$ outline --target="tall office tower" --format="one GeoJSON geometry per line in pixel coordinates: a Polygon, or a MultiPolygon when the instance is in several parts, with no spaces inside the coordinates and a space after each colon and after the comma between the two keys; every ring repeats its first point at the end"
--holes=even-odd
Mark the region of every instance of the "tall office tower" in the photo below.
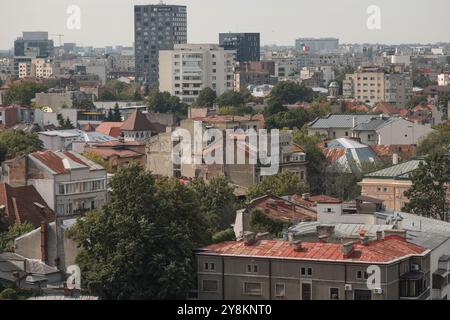
{"type": "Polygon", "coordinates": [[[236,50],[236,61],[239,62],[256,61],[260,61],[260,33],[219,33],[219,42],[220,46],[227,50],[236,50]]]}
{"type": "Polygon", "coordinates": [[[142,84],[147,85],[151,88],[157,88],[159,75],[159,50],[169,50],[173,49],[175,44],[183,44],[187,43],[187,10],[186,6],[172,5],[161,4],[155,5],[138,5],[134,7],[135,21],[135,40],[136,80],[142,84]]]}
{"type": "Polygon", "coordinates": [[[17,38],[14,43],[14,69],[16,76],[19,76],[19,64],[30,64],[33,59],[39,58],[43,58],[45,59],[53,55],[54,45],[53,40],[48,40],[48,32],[23,32],[22,37],[17,38]]]}

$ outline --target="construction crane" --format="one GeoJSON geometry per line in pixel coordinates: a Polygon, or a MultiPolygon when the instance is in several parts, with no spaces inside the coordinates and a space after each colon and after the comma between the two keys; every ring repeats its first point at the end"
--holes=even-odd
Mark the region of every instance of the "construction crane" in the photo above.
{"type": "Polygon", "coordinates": [[[59,37],[59,45],[61,48],[62,44],[62,37],[65,35],[61,34],[50,34],[51,36],[55,36],[59,37]]]}

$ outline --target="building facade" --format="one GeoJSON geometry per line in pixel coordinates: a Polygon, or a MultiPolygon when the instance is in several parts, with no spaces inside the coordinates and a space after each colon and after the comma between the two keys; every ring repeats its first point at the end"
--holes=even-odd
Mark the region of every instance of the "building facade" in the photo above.
{"type": "Polygon", "coordinates": [[[366,103],[373,105],[379,102],[386,102],[398,106],[406,106],[412,95],[412,80],[409,72],[404,72],[401,68],[399,69],[392,68],[391,70],[387,70],[377,67],[365,67],[352,74],[347,74],[343,84],[343,94],[345,98],[353,98],[366,103]]]}
{"type": "Polygon", "coordinates": [[[201,90],[208,87],[214,90],[219,95],[223,93],[234,89],[234,52],[226,50],[215,44],[180,44],[175,46],[173,50],[164,50],[160,51],[159,63],[160,69],[166,72],[159,74],[159,87],[160,91],[166,91],[180,98],[184,103],[191,104],[196,100],[201,90]]]}
{"type": "Polygon", "coordinates": [[[333,38],[300,38],[295,41],[295,49],[302,51],[306,51],[314,53],[333,53],[339,51],[339,39],[333,38]]]}
{"type": "Polygon", "coordinates": [[[26,156],[3,162],[2,167],[2,180],[14,187],[19,186],[33,185],[51,209],[55,211],[58,217],[78,216],[89,210],[101,209],[107,203],[107,189],[106,170],[99,165],[78,154],[68,151],[62,152],[44,151],[30,154],[26,156]]]}
{"type": "Polygon", "coordinates": [[[136,63],[135,68],[137,81],[150,87],[158,88],[159,72],[159,50],[172,50],[175,44],[182,44],[187,42],[187,10],[186,6],[169,5],[160,4],[158,5],[139,5],[134,7],[135,29],[135,55],[136,63]]]}
{"type": "Polygon", "coordinates": [[[402,237],[395,235],[384,236],[380,239],[369,241],[362,240],[343,244],[339,243],[307,242],[276,240],[260,240],[248,232],[244,241],[236,242],[227,242],[211,245],[197,252],[198,284],[198,299],[203,300],[221,299],[226,300],[397,300],[424,300],[430,298],[430,250],[408,242],[402,237]],[[376,266],[380,271],[380,283],[371,289],[366,283],[370,273],[369,266],[376,266]]]}
{"type": "Polygon", "coordinates": [[[219,45],[226,50],[232,50],[236,52],[236,61],[241,62],[256,61],[260,60],[260,33],[219,33],[219,45]]]}

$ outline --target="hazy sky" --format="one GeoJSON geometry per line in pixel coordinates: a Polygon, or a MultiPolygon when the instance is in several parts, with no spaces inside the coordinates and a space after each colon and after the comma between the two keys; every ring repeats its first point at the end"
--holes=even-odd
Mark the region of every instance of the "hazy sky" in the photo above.
{"type": "MultiPolygon", "coordinates": [[[[166,4],[184,4],[188,6],[188,42],[195,43],[218,42],[218,32],[261,32],[262,44],[277,44],[292,45],[297,37],[339,37],[342,43],[410,43],[414,42],[427,43],[443,41],[450,42],[450,0],[283,0],[172,0],[166,4]],[[369,5],[378,5],[381,9],[381,30],[369,30],[366,26],[368,15],[365,11],[369,5]]],[[[21,35],[21,31],[48,31],[52,34],[64,34],[63,42],[75,42],[81,45],[103,46],[112,45],[131,45],[134,40],[134,27],[133,8],[134,4],[151,4],[159,1],[131,0],[0,0],[0,49],[10,49],[16,37],[21,35]],[[81,9],[81,30],[70,30],[65,26],[68,16],[66,12],[68,5],[78,5],[81,9]]],[[[57,46],[59,42],[58,37],[53,37],[57,46]]]]}

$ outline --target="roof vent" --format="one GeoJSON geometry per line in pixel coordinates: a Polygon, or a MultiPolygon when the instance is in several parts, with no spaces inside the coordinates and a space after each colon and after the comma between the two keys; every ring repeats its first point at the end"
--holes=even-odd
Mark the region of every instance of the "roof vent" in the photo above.
{"type": "Polygon", "coordinates": [[[348,258],[353,252],[354,248],[354,242],[350,242],[343,244],[343,247],[342,247],[344,258],[348,258]]]}
{"type": "Polygon", "coordinates": [[[246,231],[243,236],[244,240],[244,244],[248,246],[250,246],[256,243],[256,237],[254,232],[246,231]]]}

